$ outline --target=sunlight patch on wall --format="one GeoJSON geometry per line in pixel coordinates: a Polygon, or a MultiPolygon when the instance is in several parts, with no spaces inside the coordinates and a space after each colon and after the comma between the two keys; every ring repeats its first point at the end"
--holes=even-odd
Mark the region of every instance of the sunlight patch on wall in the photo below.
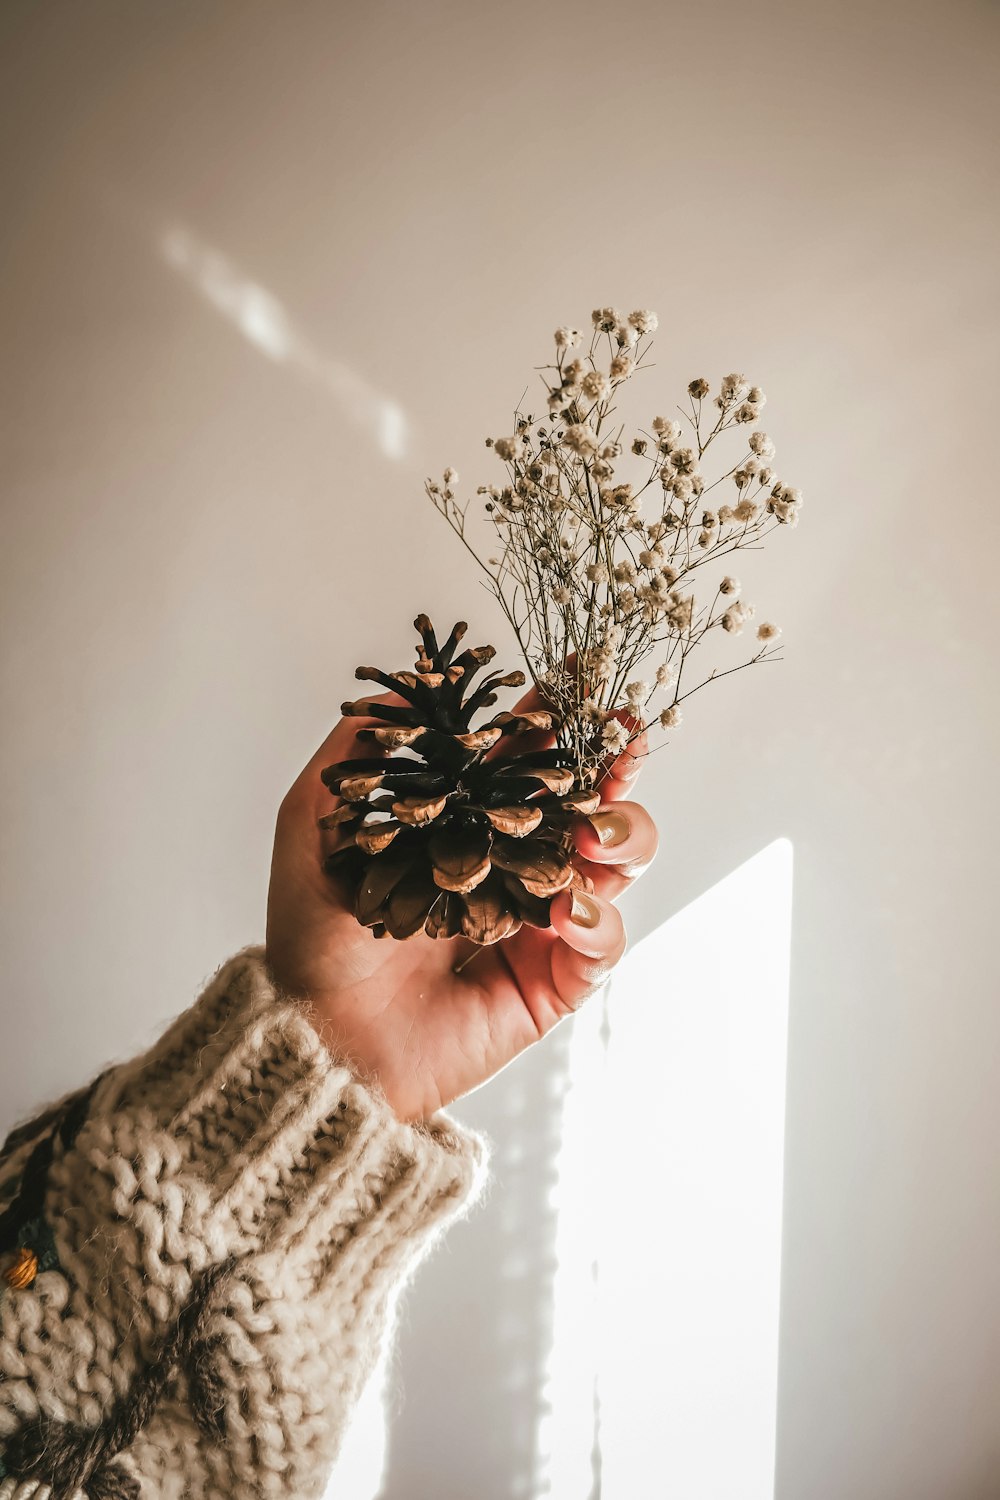
{"type": "Polygon", "coordinates": [[[600,1494],[603,1500],[628,1500],[650,1491],[684,1500],[772,1500],[774,1479],[785,1091],[793,847],[784,839],[777,840],[635,947],[617,972],[611,996],[573,1018],[571,1087],[566,1095],[555,1201],[560,1217],[546,1404],[538,1429],[538,1497],[600,1494]]]}
{"type": "Polygon", "coordinates": [[[175,224],[164,231],[159,242],[164,260],[243,335],[250,344],[273,362],[284,364],[328,392],[354,424],[371,432],[386,458],[402,461],[410,448],[406,415],[395,401],[378,393],[349,367],[317,350],[295,323],[281,302],[270,292],[248,277],[238,266],[188,228],[175,224]]]}

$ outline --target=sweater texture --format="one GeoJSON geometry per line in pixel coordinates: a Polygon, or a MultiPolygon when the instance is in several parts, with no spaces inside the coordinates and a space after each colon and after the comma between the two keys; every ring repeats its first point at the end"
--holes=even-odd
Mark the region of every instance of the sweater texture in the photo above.
{"type": "Polygon", "coordinates": [[[401,1123],[375,1086],[329,1054],[298,1005],[275,992],[260,946],[243,949],[220,968],[194,1005],[142,1056],[114,1067],[12,1133],[0,1153],[0,1500],[237,1500],[321,1497],[355,1404],[388,1333],[398,1291],[446,1225],[464,1213],[482,1191],[488,1170],[486,1143],[442,1112],[423,1125],[401,1123]]]}

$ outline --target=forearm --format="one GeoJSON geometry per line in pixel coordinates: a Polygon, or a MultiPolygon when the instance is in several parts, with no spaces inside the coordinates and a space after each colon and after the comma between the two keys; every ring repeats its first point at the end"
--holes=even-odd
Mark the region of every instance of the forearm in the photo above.
{"type": "Polygon", "coordinates": [[[166,1497],[175,1493],[203,1497],[321,1494],[354,1403],[377,1355],[393,1296],[441,1229],[475,1198],[485,1176],[483,1142],[441,1114],[422,1126],[403,1125],[376,1091],[328,1054],[297,1006],[274,993],[260,949],[252,947],[226,963],[199,999],[144,1056],[114,1068],[14,1142],[0,1170],[0,1263],[13,1281],[0,1296],[0,1460],[8,1476],[37,1480],[59,1492],[166,1497]]]}

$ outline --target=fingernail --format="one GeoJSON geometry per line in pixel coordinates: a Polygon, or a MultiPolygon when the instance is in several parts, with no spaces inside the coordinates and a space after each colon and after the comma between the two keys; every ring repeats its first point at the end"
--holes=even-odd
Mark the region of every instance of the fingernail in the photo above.
{"type": "Polygon", "coordinates": [[[590,816],[588,820],[593,827],[602,846],[615,847],[625,842],[631,834],[631,826],[626,816],[618,810],[602,810],[590,816]]]}
{"type": "Polygon", "coordinates": [[[571,902],[570,917],[573,922],[587,928],[593,928],[597,926],[601,917],[601,910],[596,901],[588,894],[574,887],[571,891],[571,902]]]}

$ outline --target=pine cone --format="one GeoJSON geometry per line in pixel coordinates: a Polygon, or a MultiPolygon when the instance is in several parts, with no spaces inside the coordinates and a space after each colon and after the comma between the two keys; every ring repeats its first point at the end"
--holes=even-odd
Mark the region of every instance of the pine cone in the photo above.
{"type": "Polygon", "coordinates": [[[475,730],[472,717],[497,701],[496,689],[524,685],[523,672],[492,673],[470,692],[473,677],[496,655],[492,645],[455,652],[468,627],[457,622],[444,646],[439,646],[430,619],[421,614],[414,623],[422,642],[414,672],[387,673],[372,667],[358,667],[356,677],[381,684],[406,699],[406,707],[361,701],[343,703],[341,712],[383,721],[357,733],[391,753],[339,762],[321,771],[323,782],[342,802],[319,826],[339,829],[347,841],[324,862],[328,872],[348,880],[358,921],[380,936],[407,939],[422,929],[433,937],[465,936],[478,944],[491,944],[515,932],[523,923],[549,927],[551,898],[572,884],[590,889],[590,881],[572,865],[571,819],[597,809],[599,794],[577,784],[573,760],[565,749],[529,750],[520,757],[486,758],[502,738],[558,729],[552,712],[500,713],[475,730]]]}

